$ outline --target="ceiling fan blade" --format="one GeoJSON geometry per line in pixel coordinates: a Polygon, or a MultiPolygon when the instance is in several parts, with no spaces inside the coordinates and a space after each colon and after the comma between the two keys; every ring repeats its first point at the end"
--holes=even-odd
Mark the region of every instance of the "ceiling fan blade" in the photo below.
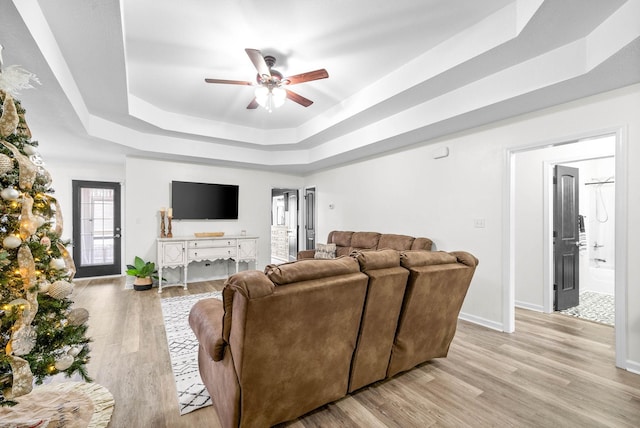
{"type": "Polygon", "coordinates": [[[254,97],[252,101],[248,104],[246,108],[249,109],[256,109],[259,105],[256,98],[254,97]]]}
{"type": "Polygon", "coordinates": [[[266,76],[270,77],[271,73],[269,68],[262,54],[259,50],[246,48],[245,50],[253,64],[257,70],[260,76],[266,76]]]}
{"type": "Polygon", "coordinates": [[[299,74],[292,76],[287,77],[283,79],[283,83],[291,85],[305,82],[327,78],[329,77],[328,72],[324,69],[321,69],[313,71],[299,74]]]}
{"type": "Polygon", "coordinates": [[[231,80],[219,79],[205,78],[205,82],[210,83],[225,84],[246,85],[252,86],[254,84],[253,83],[246,81],[231,80]]]}
{"type": "Polygon", "coordinates": [[[305,107],[307,107],[314,103],[310,100],[296,93],[289,90],[285,90],[287,98],[305,107]]]}

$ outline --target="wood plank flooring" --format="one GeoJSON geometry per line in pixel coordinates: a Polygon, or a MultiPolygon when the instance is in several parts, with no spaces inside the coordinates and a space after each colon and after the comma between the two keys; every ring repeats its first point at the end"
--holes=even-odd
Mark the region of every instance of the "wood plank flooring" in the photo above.
{"type": "MultiPolygon", "coordinates": [[[[544,314],[518,309],[516,313],[516,332],[512,334],[501,333],[461,321],[447,358],[434,360],[386,381],[378,382],[296,420],[280,425],[287,428],[312,427],[640,427],[640,376],[614,367],[614,331],[612,327],[557,314],[544,314]]],[[[91,314],[89,334],[93,339],[89,372],[96,382],[108,388],[117,402],[109,428],[146,427],[163,428],[220,427],[215,410],[210,406],[183,416],[179,415],[160,306],[160,298],[222,289],[222,281],[189,284],[187,292],[179,287],[166,288],[160,296],[155,289],[141,292],[124,290],[124,279],[102,279],[98,280],[77,280],[74,295],[76,306],[87,308],[91,314]]]]}

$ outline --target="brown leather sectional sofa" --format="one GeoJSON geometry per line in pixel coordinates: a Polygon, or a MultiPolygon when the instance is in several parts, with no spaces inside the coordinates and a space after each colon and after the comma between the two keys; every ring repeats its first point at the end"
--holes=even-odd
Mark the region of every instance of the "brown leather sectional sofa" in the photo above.
{"type": "Polygon", "coordinates": [[[264,271],[244,271],[230,277],[225,284],[222,302],[216,299],[200,300],[191,310],[189,322],[199,341],[199,368],[203,381],[211,395],[222,427],[267,427],[293,419],[372,383],[387,378],[436,357],[445,357],[456,330],[457,318],[478,261],[474,256],[465,252],[447,252],[378,250],[355,252],[352,256],[326,260],[304,260],[278,265],[269,265],[264,271]]]}
{"type": "MultiPolygon", "coordinates": [[[[428,238],[394,234],[383,234],[376,232],[331,231],[328,236],[327,240],[327,244],[335,244],[336,248],[336,257],[347,256],[353,251],[364,250],[391,249],[400,251],[409,250],[432,250],[432,240],[428,238]]],[[[297,260],[314,258],[315,250],[303,250],[298,252],[297,260]]]]}

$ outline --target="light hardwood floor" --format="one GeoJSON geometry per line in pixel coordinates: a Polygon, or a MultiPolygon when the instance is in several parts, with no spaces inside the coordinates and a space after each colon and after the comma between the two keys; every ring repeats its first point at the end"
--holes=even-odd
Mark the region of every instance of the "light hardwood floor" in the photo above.
{"type": "MultiPolygon", "coordinates": [[[[387,381],[379,382],[282,426],[288,428],[303,427],[640,427],[640,376],[614,367],[614,331],[611,327],[556,314],[544,314],[518,309],[516,313],[516,332],[512,334],[501,333],[461,321],[447,358],[434,360],[387,381]]],[[[93,339],[89,372],[96,382],[108,388],[117,402],[109,428],[147,427],[162,428],[220,427],[215,410],[210,406],[183,416],[179,415],[159,300],[166,297],[206,292],[221,288],[221,281],[190,284],[187,291],[177,287],[168,288],[159,296],[155,289],[142,292],[125,290],[123,279],[76,280],[75,305],[87,308],[91,313],[89,334],[93,339]]]]}

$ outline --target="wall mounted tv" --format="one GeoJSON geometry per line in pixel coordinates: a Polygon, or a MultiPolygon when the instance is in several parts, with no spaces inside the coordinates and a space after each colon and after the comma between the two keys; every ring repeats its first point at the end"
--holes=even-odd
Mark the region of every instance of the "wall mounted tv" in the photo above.
{"type": "Polygon", "coordinates": [[[171,191],[172,197],[173,219],[178,220],[238,220],[238,204],[239,186],[235,185],[201,183],[176,181],[172,181],[171,191]]]}

